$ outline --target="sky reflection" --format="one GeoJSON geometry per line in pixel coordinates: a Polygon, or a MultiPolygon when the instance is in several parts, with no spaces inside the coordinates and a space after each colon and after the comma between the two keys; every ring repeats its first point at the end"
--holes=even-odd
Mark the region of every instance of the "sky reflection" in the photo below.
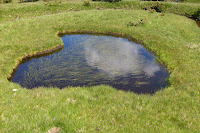
{"type": "Polygon", "coordinates": [[[159,71],[160,67],[156,64],[152,58],[149,59],[142,55],[140,51],[140,50],[144,48],[142,46],[137,44],[133,45],[133,42],[130,42],[121,38],[114,38],[116,39],[110,38],[102,39],[102,37],[94,37],[86,40],[83,45],[85,50],[85,57],[89,66],[94,67],[108,74],[112,77],[126,75],[129,73],[136,74],[140,74],[144,72],[145,74],[149,76],[153,76],[155,72],[159,71]]]}

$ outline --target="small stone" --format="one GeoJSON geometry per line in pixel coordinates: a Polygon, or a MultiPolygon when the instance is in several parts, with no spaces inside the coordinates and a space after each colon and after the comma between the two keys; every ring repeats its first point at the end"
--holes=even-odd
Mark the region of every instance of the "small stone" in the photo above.
{"type": "Polygon", "coordinates": [[[14,92],[15,92],[19,91],[16,89],[11,90],[14,92]]]}
{"type": "Polygon", "coordinates": [[[57,127],[53,127],[52,129],[48,130],[48,133],[56,133],[61,132],[61,128],[57,127]]]}

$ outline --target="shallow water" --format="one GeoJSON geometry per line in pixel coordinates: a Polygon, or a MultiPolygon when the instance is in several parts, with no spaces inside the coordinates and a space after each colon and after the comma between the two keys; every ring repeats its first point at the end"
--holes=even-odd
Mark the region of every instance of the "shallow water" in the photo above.
{"type": "Polygon", "coordinates": [[[73,34],[61,37],[64,44],[64,48],[58,52],[54,53],[50,55],[32,59],[18,66],[17,70],[11,79],[11,81],[19,84],[23,87],[31,89],[42,86],[47,87],[54,87],[63,88],[69,86],[93,86],[103,84],[109,85],[117,89],[129,91],[132,91],[136,93],[148,93],[152,94],[158,90],[166,86],[166,78],[168,78],[169,74],[164,67],[157,63],[153,55],[145,49],[142,45],[132,42],[125,38],[108,36],[104,36],[83,34],[73,34]]]}

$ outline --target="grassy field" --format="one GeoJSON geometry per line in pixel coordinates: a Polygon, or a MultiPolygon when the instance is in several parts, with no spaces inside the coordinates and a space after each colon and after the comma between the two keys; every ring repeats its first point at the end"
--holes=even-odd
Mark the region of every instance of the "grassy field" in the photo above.
{"type": "Polygon", "coordinates": [[[200,1],[198,0],[186,0],[186,2],[191,3],[200,3],[200,1]]]}
{"type": "Polygon", "coordinates": [[[172,13],[168,13],[163,16],[159,13],[140,10],[145,5],[151,5],[151,3],[145,2],[134,4],[134,1],[130,2],[125,2],[127,1],[113,4],[107,3],[93,3],[88,7],[83,6],[82,3],[71,3],[65,2],[55,6],[48,6],[41,3],[43,2],[16,4],[0,4],[0,89],[0,132],[17,132],[21,133],[34,132],[45,132],[54,127],[59,127],[64,132],[139,132],[199,132],[200,126],[200,64],[200,37],[200,29],[194,21],[184,16],[177,15],[173,13],[184,14],[185,11],[194,11],[200,7],[198,4],[178,4],[164,3],[169,6],[166,10],[172,13]],[[146,48],[155,54],[158,60],[163,63],[171,74],[169,78],[169,86],[153,95],[139,95],[129,92],[119,91],[111,87],[103,85],[92,87],[70,87],[62,90],[55,88],[42,88],[28,90],[8,81],[7,78],[20,59],[25,55],[52,48],[58,44],[62,44],[61,39],[55,34],[59,31],[86,31],[122,33],[126,34],[138,40],[142,40],[146,48]],[[135,23],[146,17],[146,24],[137,26],[126,26],[131,21],[135,23]],[[11,90],[17,89],[16,93],[11,90]],[[113,9],[119,7],[121,9],[113,9]]]}
{"type": "MultiPolygon", "coordinates": [[[[27,3],[15,4],[17,3],[5,4],[0,4],[0,24],[1,22],[12,21],[17,19],[26,18],[30,18],[38,16],[53,14],[58,13],[64,13],[73,11],[88,10],[94,10],[99,9],[97,10],[112,9],[116,9],[135,10],[143,10],[144,8],[149,9],[155,4],[155,2],[151,2],[141,1],[142,2],[134,1],[124,1],[117,3],[94,2],[91,2],[91,6],[83,6],[83,2],[79,2],[75,3],[69,2],[56,3],[56,5],[54,2],[51,4],[44,2],[38,1],[40,2],[27,3]]],[[[162,4],[159,8],[164,12],[173,13],[181,15],[185,15],[185,13],[189,14],[193,14],[200,6],[200,4],[172,3],[163,2],[162,4]]]]}

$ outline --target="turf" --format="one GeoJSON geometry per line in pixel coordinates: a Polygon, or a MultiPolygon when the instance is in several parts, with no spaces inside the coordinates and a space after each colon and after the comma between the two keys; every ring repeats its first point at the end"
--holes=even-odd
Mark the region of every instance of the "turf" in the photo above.
{"type": "Polygon", "coordinates": [[[51,14],[44,14],[28,18],[29,17],[23,17],[10,22],[6,19],[2,19],[0,27],[0,120],[0,132],[46,132],[53,127],[60,127],[63,132],[198,132],[200,120],[200,94],[199,90],[200,86],[200,65],[199,61],[200,51],[200,30],[194,21],[183,16],[167,13],[163,16],[159,13],[152,13],[142,10],[128,10],[118,9],[94,10],[73,11],[65,12],[54,12],[51,14]],[[163,63],[171,74],[169,78],[169,86],[153,95],[137,95],[133,93],[120,91],[108,86],[103,85],[94,87],[71,87],[61,90],[54,88],[42,88],[28,90],[8,81],[7,77],[12,71],[22,56],[36,52],[45,50],[62,43],[61,39],[55,34],[59,31],[67,31],[86,31],[124,33],[138,40],[142,40],[145,47],[155,54],[158,60],[163,63]],[[138,26],[126,26],[130,21],[136,22],[143,18],[146,18],[146,24],[138,26]],[[12,89],[17,89],[17,92],[13,92],[12,89]]]}
{"type": "Polygon", "coordinates": [[[200,1],[198,0],[186,0],[186,2],[191,3],[200,3],[200,1]]]}
{"type": "MultiPolygon", "coordinates": [[[[115,9],[133,10],[137,10],[150,9],[154,4],[155,6],[156,2],[148,2],[144,1],[138,2],[140,1],[124,1],[116,3],[95,2],[90,2],[90,6],[83,6],[83,3],[77,2],[76,3],[68,2],[56,3],[55,1],[53,5],[43,2],[40,1],[35,3],[22,3],[18,4],[14,3],[8,4],[0,4],[0,25],[2,22],[18,20],[24,18],[31,18],[39,16],[48,15],[58,13],[64,13],[77,11],[84,10],[94,10],[115,9]]],[[[170,2],[162,2],[162,5],[160,5],[162,12],[173,13],[181,15],[185,15],[186,14],[191,15],[195,12],[200,8],[200,4],[191,4],[170,2]]]]}

